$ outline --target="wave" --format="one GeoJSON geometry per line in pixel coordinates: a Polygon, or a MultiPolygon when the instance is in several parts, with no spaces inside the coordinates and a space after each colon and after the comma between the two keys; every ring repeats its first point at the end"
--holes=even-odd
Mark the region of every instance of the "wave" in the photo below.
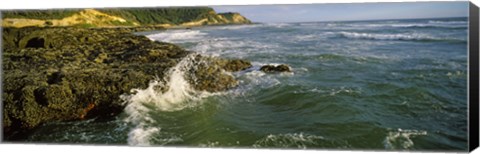
{"type": "Polygon", "coordinates": [[[443,24],[468,24],[468,21],[450,21],[434,20],[429,20],[428,23],[443,24]]]}
{"type": "Polygon", "coordinates": [[[407,28],[437,28],[454,29],[466,29],[467,27],[467,25],[443,25],[427,24],[397,24],[395,25],[391,25],[392,27],[407,28]]]}
{"type": "Polygon", "coordinates": [[[451,23],[441,23],[443,22],[436,23],[432,23],[428,22],[430,23],[404,23],[386,24],[382,23],[372,24],[348,24],[344,26],[350,27],[369,28],[391,28],[389,27],[396,28],[432,28],[451,29],[466,29],[468,25],[465,23],[462,24],[460,23],[455,24],[451,23]]]}
{"type": "Polygon", "coordinates": [[[386,149],[408,149],[414,146],[414,142],[412,140],[413,137],[418,136],[423,136],[427,135],[427,132],[425,131],[411,130],[407,130],[397,129],[397,130],[389,132],[385,138],[383,142],[386,149]]]}
{"type": "Polygon", "coordinates": [[[196,40],[201,39],[206,35],[206,33],[196,30],[174,30],[170,31],[167,31],[149,35],[146,35],[149,39],[158,41],[169,42],[177,43],[178,42],[188,42],[192,40],[196,40]]]}
{"type": "Polygon", "coordinates": [[[219,57],[234,58],[244,59],[248,59],[247,57],[252,56],[252,53],[258,54],[261,53],[269,53],[274,52],[273,48],[278,48],[279,45],[271,43],[269,44],[259,42],[251,40],[238,40],[226,38],[211,38],[207,39],[199,40],[195,45],[191,45],[188,49],[204,55],[219,57]]]}
{"type": "Polygon", "coordinates": [[[236,30],[243,29],[254,28],[262,26],[259,24],[253,24],[251,25],[230,25],[218,27],[214,27],[214,29],[229,30],[236,30]]]}
{"type": "Polygon", "coordinates": [[[290,23],[265,23],[267,24],[263,24],[268,27],[283,28],[288,26],[292,26],[294,24],[290,23]]]}
{"type": "Polygon", "coordinates": [[[316,145],[318,141],[324,140],[324,137],[320,136],[313,135],[301,133],[289,133],[285,134],[279,134],[275,135],[271,134],[259,140],[254,143],[253,147],[258,148],[264,147],[287,148],[295,147],[303,149],[306,149],[308,145],[309,146],[316,145]]]}
{"type": "Polygon", "coordinates": [[[122,95],[121,98],[126,105],[124,110],[128,116],[123,120],[126,122],[135,125],[136,127],[132,129],[128,135],[128,144],[133,145],[145,146],[150,145],[150,137],[160,132],[161,128],[155,127],[151,124],[157,122],[152,118],[150,117],[149,112],[157,110],[169,112],[183,109],[187,107],[191,107],[199,104],[201,99],[212,95],[214,94],[203,91],[198,91],[194,90],[185,78],[185,73],[189,71],[189,68],[194,68],[193,61],[195,54],[191,54],[186,57],[175,66],[169,70],[165,78],[152,81],[146,89],[133,89],[131,95],[122,95]]]}
{"type": "Polygon", "coordinates": [[[339,32],[338,34],[342,37],[344,37],[354,39],[359,39],[380,40],[390,40],[411,41],[427,41],[425,42],[432,41],[438,41],[457,42],[467,42],[464,40],[454,39],[442,38],[438,38],[422,34],[415,34],[417,33],[411,34],[384,34],[366,33],[346,32],[339,32]]]}

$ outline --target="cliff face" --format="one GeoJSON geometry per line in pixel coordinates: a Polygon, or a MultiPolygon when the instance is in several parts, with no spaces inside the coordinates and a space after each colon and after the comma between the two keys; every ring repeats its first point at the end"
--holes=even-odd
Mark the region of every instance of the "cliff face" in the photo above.
{"type": "Polygon", "coordinates": [[[225,13],[217,14],[212,8],[204,7],[190,8],[138,8],[116,9],[94,9],[72,10],[48,10],[26,11],[6,11],[2,12],[3,17],[2,22],[2,27],[26,27],[30,26],[41,27],[61,27],[65,26],[88,27],[99,27],[152,26],[172,27],[173,26],[196,26],[207,25],[230,24],[248,24],[252,22],[238,13],[225,13]]]}

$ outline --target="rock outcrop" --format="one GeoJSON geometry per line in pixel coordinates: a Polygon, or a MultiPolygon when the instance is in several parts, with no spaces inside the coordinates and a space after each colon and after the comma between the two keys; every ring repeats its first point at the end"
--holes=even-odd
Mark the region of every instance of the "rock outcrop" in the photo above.
{"type": "MultiPolygon", "coordinates": [[[[119,97],[123,94],[129,94],[132,88],[146,88],[149,82],[157,77],[163,77],[167,71],[192,52],[172,44],[152,41],[146,37],[130,34],[140,29],[102,29],[68,28],[3,28],[3,38],[3,120],[4,136],[6,140],[13,140],[25,131],[35,127],[44,122],[87,119],[93,117],[106,118],[114,116],[121,112],[124,107],[119,97]]],[[[230,60],[196,55],[193,66],[186,77],[197,90],[213,91],[220,91],[235,87],[237,83],[236,79],[228,73],[245,69],[252,66],[248,61],[238,60],[230,60]]]]}
{"type": "Polygon", "coordinates": [[[272,65],[265,65],[260,68],[260,70],[267,73],[282,72],[291,72],[291,70],[289,66],[284,64],[281,64],[276,66],[272,65]]]}

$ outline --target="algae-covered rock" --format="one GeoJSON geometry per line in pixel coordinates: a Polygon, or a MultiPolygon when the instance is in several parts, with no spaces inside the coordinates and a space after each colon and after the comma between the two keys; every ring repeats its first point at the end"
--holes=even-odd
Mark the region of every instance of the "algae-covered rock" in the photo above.
{"type": "Polygon", "coordinates": [[[3,28],[3,66],[4,71],[3,78],[3,126],[6,139],[15,139],[15,135],[19,132],[33,128],[44,122],[81,119],[92,117],[104,117],[118,114],[123,108],[122,104],[119,99],[120,95],[127,93],[134,88],[146,88],[148,82],[158,76],[162,76],[164,71],[173,66],[190,52],[171,44],[150,41],[148,38],[131,34],[129,30],[105,29],[50,28],[3,28]],[[160,51],[165,54],[149,55],[150,51],[160,51]]]}
{"type": "Polygon", "coordinates": [[[203,90],[213,92],[222,91],[227,90],[234,87],[238,84],[237,80],[232,76],[230,72],[234,72],[244,70],[252,66],[250,62],[244,60],[234,59],[232,60],[228,59],[224,59],[216,57],[206,57],[199,55],[195,55],[197,56],[193,59],[192,66],[188,71],[187,78],[196,90],[203,90]]]}
{"type": "MultiPolygon", "coordinates": [[[[68,28],[4,28],[2,38],[4,47],[2,60],[3,66],[3,120],[4,136],[6,140],[14,140],[23,132],[37,126],[42,123],[54,121],[79,120],[95,117],[104,118],[115,116],[123,110],[124,105],[119,96],[130,93],[131,88],[146,88],[151,80],[165,76],[167,71],[175,66],[191,52],[172,44],[152,41],[146,37],[131,34],[132,29],[90,29],[68,28]]],[[[196,55],[185,76],[195,89],[213,92],[225,90],[235,87],[238,83],[230,72],[239,71],[251,67],[250,62],[242,60],[232,60],[196,55]]]]}
{"type": "Polygon", "coordinates": [[[273,65],[265,65],[260,68],[260,70],[267,73],[280,72],[291,72],[290,67],[288,65],[282,64],[280,65],[275,66],[273,65]]]}

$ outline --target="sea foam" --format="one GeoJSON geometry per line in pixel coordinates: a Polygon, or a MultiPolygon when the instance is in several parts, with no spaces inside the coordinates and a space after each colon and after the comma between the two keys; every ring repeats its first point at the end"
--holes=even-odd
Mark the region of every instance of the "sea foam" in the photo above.
{"type": "Polygon", "coordinates": [[[423,136],[427,135],[427,131],[410,130],[396,129],[398,130],[388,132],[388,133],[383,142],[386,149],[408,149],[413,147],[414,146],[414,142],[412,140],[413,137],[418,136],[423,136]]]}
{"type": "Polygon", "coordinates": [[[166,42],[170,42],[174,43],[181,42],[188,42],[192,40],[197,40],[203,38],[206,34],[206,33],[198,31],[199,30],[173,30],[171,31],[167,31],[154,34],[148,35],[147,36],[149,39],[154,40],[166,42]]]}
{"type": "Polygon", "coordinates": [[[318,141],[324,140],[325,138],[321,136],[311,135],[312,134],[298,133],[288,133],[284,134],[277,134],[275,135],[271,134],[259,140],[254,143],[253,147],[257,148],[264,147],[279,147],[288,148],[295,147],[305,149],[310,145],[316,145],[318,141]]]}
{"type": "MultiPolygon", "coordinates": [[[[450,40],[453,41],[457,39],[439,38],[435,37],[424,34],[415,33],[409,34],[405,33],[393,34],[387,34],[367,33],[347,32],[339,32],[338,34],[343,37],[355,39],[360,39],[381,40],[390,40],[411,41],[446,41],[450,40]]],[[[456,41],[460,41],[462,40],[458,40],[456,41]]]]}
{"type": "Polygon", "coordinates": [[[146,89],[134,89],[131,91],[135,94],[129,95],[122,95],[121,98],[126,105],[124,111],[129,115],[123,120],[126,122],[136,126],[130,132],[128,136],[128,143],[131,145],[145,146],[150,144],[150,137],[160,131],[160,129],[151,124],[157,122],[149,116],[150,112],[155,111],[161,111],[168,112],[177,111],[189,107],[195,106],[201,104],[200,100],[214,94],[206,92],[194,90],[185,78],[185,74],[189,68],[194,67],[192,63],[195,54],[191,54],[186,57],[175,66],[169,70],[165,78],[152,81],[146,89]]]}

